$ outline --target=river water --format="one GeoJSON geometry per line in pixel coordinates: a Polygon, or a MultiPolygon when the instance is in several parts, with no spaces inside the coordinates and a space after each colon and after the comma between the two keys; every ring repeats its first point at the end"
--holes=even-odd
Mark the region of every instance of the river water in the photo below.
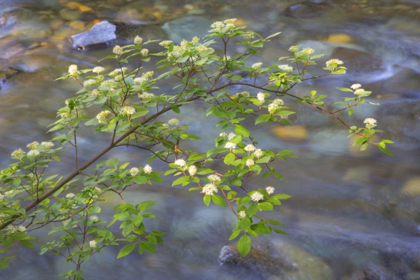
{"type": "MultiPolygon", "coordinates": [[[[5,166],[12,151],[34,140],[48,140],[47,125],[55,121],[56,110],[79,89],[72,81],[58,82],[53,80],[66,73],[69,64],[77,63],[80,68],[94,66],[111,48],[83,52],[72,50],[68,41],[68,36],[87,30],[95,21],[103,19],[134,22],[155,20],[170,21],[165,27],[171,39],[204,35],[211,21],[235,17],[252,29],[266,35],[282,31],[255,60],[274,64],[279,57],[286,55],[288,47],[295,44],[312,47],[319,53],[341,58],[349,69],[348,74],[305,83],[293,90],[295,94],[302,95],[314,90],[330,95],[331,100],[337,101],[344,95],[334,87],[349,87],[352,83],[361,82],[365,89],[374,91],[369,101],[380,102],[381,106],[359,106],[352,118],[343,117],[350,123],[361,126],[365,117],[376,118],[385,138],[397,142],[391,147],[395,157],[389,157],[372,148],[362,153],[353,148],[345,130],[331,118],[320,114],[312,109],[285,99],[288,105],[297,110],[293,129],[274,125],[255,128],[256,136],[264,148],[292,150],[299,158],[276,164],[284,179],[280,182],[269,179],[249,181],[249,188],[271,185],[293,197],[270,215],[283,221],[290,236],[261,238],[260,245],[270,244],[277,248],[289,246],[288,256],[300,264],[302,272],[284,277],[288,279],[353,279],[380,279],[360,277],[374,272],[381,279],[420,279],[420,7],[418,1],[377,1],[371,0],[331,1],[331,7],[321,12],[303,11],[298,5],[284,13],[287,7],[300,1],[142,1],[113,0],[72,2],[49,0],[25,1],[0,0],[0,12],[16,19],[15,23],[0,28],[1,66],[9,65],[24,71],[5,82],[0,91],[0,163],[5,166]]],[[[218,257],[221,248],[231,243],[227,239],[236,220],[227,209],[203,206],[201,196],[181,188],[170,188],[169,177],[162,185],[144,186],[131,190],[127,199],[130,204],[152,199],[158,201],[154,212],[158,218],[149,223],[149,227],[169,232],[156,255],[133,255],[116,261],[117,248],[108,248],[84,266],[86,279],[269,279],[267,275],[232,267],[219,266],[218,257]]],[[[63,260],[50,255],[38,256],[38,251],[16,247],[18,255],[9,269],[0,272],[0,279],[57,279],[57,274],[71,269],[63,260]]],[[[205,140],[199,144],[189,142],[190,148],[199,150],[212,145],[212,139],[219,133],[215,125],[218,120],[204,117],[205,105],[184,108],[180,121],[190,125],[190,130],[205,140]]],[[[83,162],[87,160],[110,141],[99,134],[87,139],[84,127],[80,145],[83,162]]],[[[147,155],[136,150],[122,149],[113,153],[124,160],[142,165],[147,155]]],[[[104,204],[103,218],[109,217],[117,199],[110,196],[104,204]]],[[[70,173],[73,167],[71,157],[52,169],[70,173]]],[[[37,248],[49,239],[44,232],[36,232],[37,248]]],[[[155,163],[156,171],[165,168],[155,163]]]]}

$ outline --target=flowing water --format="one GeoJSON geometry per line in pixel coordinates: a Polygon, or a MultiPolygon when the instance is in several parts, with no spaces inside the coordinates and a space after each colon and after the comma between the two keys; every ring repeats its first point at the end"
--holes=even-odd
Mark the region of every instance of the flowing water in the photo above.
{"type": "MultiPolygon", "coordinates": [[[[336,101],[344,95],[334,87],[347,87],[356,82],[362,83],[365,89],[373,91],[371,102],[380,102],[381,106],[360,106],[352,118],[343,118],[360,127],[365,117],[376,118],[385,138],[397,142],[391,147],[395,157],[388,157],[373,148],[361,153],[352,147],[346,130],[336,121],[292,100],[284,100],[299,113],[293,119],[296,128],[289,130],[272,126],[255,128],[256,136],[263,148],[292,150],[299,157],[277,164],[284,181],[250,180],[247,188],[271,186],[293,197],[269,215],[285,222],[289,237],[260,238],[262,246],[271,240],[273,247],[291,246],[289,257],[301,263],[316,259],[318,266],[302,265],[304,274],[290,275],[288,279],[324,279],[320,275],[333,275],[330,279],[349,279],[354,272],[373,271],[383,279],[420,279],[420,11],[419,1],[375,0],[332,1],[332,8],[321,13],[302,12],[297,8],[290,9],[294,18],[283,12],[288,6],[299,1],[217,1],[129,1],[123,0],[81,1],[82,7],[68,1],[44,0],[0,0],[0,12],[8,15],[8,23],[0,27],[0,51],[1,65],[10,65],[23,71],[8,80],[0,89],[0,163],[5,167],[12,151],[34,140],[48,140],[47,125],[55,121],[56,110],[78,90],[78,85],[70,81],[54,82],[55,78],[66,73],[69,64],[77,63],[80,68],[93,66],[110,51],[110,47],[86,52],[72,50],[68,40],[69,36],[87,30],[99,19],[126,21],[175,20],[166,24],[169,37],[175,39],[196,35],[203,36],[212,21],[235,17],[252,29],[267,35],[282,30],[280,37],[272,40],[254,62],[275,63],[279,57],[286,55],[288,47],[295,44],[311,47],[328,56],[341,56],[349,70],[348,74],[305,83],[293,90],[295,94],[305,94],[314,89],[336,101]],[[332,273],[321,274],[325,269],[332,273]]],[[[127,200],[132,203],[153,199],[158,202],[154,211],[157,217],[148,227],[168,232],[163,246],[159,247],[157,255],[133,255],[116,261],[117,248],[108,248],[84,266],[85,279],[268,279],[266,275],[253,274],[241,269],[222,266],[217,262],[220,249],[226,244],[235,220],[228,210],[215,207],[204,207],[201,196],[181,188],[171,188],[168,179],[162,185],[144,186],[131,190],[127,200]]],[[[50,255],[38,256],[38,251],[17,247],[18,256],[9,269],[0,271],[0,279],[56,279],[58,274],[71,268],[64,260],[50,255]]],[[[189,143],[191,149],[203,150],[203,145],[212,146],[212,139],[219,133],[215,125],[218,120],[205,118],[202,113],[205,109],[204,104],[185,108],[180,120],[184,124],[190,124],[190,130],[205,140],[199,144],[189,143]]],[[[98,152],[109,141],[100,135],[87,138],[82,136],[80,146],[83,162],[98,152]]],[[[147,154],[123,148],[114,153],[125,160],[142,166],[147,154]]],[[[110,196],[105,203],[102,217],[109,217],[117,199],[110,196]]],[[[70,173],[74,167],[70,158],[54,169],[70,173]]],[[[44,232],[37,232],[37,248],[49,239],[44,232]]],[[[163,170],[164,166],[155,165],[154,169],[163,170]]]]}

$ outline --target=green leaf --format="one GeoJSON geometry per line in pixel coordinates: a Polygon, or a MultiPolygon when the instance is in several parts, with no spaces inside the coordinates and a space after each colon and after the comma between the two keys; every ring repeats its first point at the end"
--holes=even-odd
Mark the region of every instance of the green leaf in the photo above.
{"type": "Polygon", "coordinates": [[[120,249],[120,250],[118,254],[117,259],[124,257],[130,254],[134,249],[135,248],[136,244],[128,244],[126,245],[120,249]]]}
{"type": "Polygon", "coordinates": [[[203,198],[204,203],[206,206],[210,206],[209,205],[211,201],[211,196],[209,195],[205,195],[203,198]]]}
{"type": "Polygon", "coordinates": [[[292,196],[285,194],[274,194],[276,195],[272,195],[272,197],[278,199],[283,200],[288,199],[292,196]]]}
{"type": "Polygon", "coordinates": [[[261,115],[256,119],[255,124],[256,125],[260,123],[266,122],[270,120],[271,119],[271,115],[267,114],[262,114],[264,115],[261,115]]]}
{"type": "Polygon", "coordinates": [[[258,205],[255,203],[254,203],[248,208],[247,213],[250,217],[251,216],[255,215],[258,211],[258,205]]]}
{"type": "Polygon", "coordinates": [[[212,196],[212,201],[217,205],[221,206],[222,207],[226,207],[226,203],[224,199],[218,195],[212,195],[211,198],[212,196]]]}
{"type": "Polygon", "coordinates": [[[239,135],[240,135],[244,137],[249,137],[250,133],[248,129],[247,129],[241,125],[236,125],[235,128],[235,132],[239,135]]]}
{"type": "Polygon", "coordinates": [[[235,75],[230,78],[232,81],[238,81],[242,79],[242,77],[238,75],[235,75]]]}
{"type": "Polygon", "coordinates": [[[249,252],[251,248],[252,243],[250,238],[248,235],[244,235],[239,239],[238,244],[238,251],[239,251],[241,255],[245,257],[249,252]]]}
{"type": "Polygon", "coordinates": [[[241,230],[237,230],[233,231],[233,232],[229,238],[229,240],[234,240],[232,239],[238,238],[236,237],[240,234],[241,230]]]}
{"type": "Polygon", "coordinates": [[[137,209],[141,212],[145,211],[149,209],[155,205],[156,201],[145,201],[141,203],[137,206],[137,209]]]}
{"type": "Polygon", "coordinates": [[[259,223],[257,224],[255,224],[251,226],[251,229],[257,233],[258,234],[271,234],[271,228],[263,224],[259,223]]]}
{"type": "Polygon", "coordinates": [[[263,203],[259,203],[259,206],[261,210],[266,211],[272,211],[273,209],[273,205],[269,202],[261,202],[263,203]]]}
{"type": "Polygon", "coordinates": [[[251,224],[251,220],[249,218],[245,218],[243,219],[238,221],[239,228],[244,229],[242,230],[246,230],[250,228],[251,224]]]}
{"type": "Polygon", "coordinates": [[[280,226],[284,226],[284,224],[278,221],[274,220],[265,220],[265,222],[266,222],[273,225],[280,226]]]}
{"type": "Polygon", "coordinates": [[[148,180],[147,177],[143,176],[136,176],[135,178],[134,176],[134,181],[138,184],[146,184],[148,180]]]}
{"type": "Polygon", "coordinates": [[[34,245],[31,241],[27,240],[20,240],[21,243],[25,246],[32,249],[34,248],[34,245]]]}
{"type": "Polygon", "coordinates": [[[290,235],[288,233],[282,230],[281,230],[274,228],[270,228],[275,232],[279,234],[288,235],[290,235]]]}
{"type": "Polygon", "coordinates": [[[227,165],[231,165],[235,160],[235,155],[232,153],[230,153],[226,155],[224,159],[224,163],[227,165]]]}
{"type": "Polygon", "coordinates": [[[141,215],[136,215],[138,216],[134,217],[133,221],[135,225],[135,226],[139,226],[142,222],[143,220],[143,216],[141,215]]]}
{"type": "Polygon", "coordinates": [[[346,88],[338,87],[337,89],[341,91],[349,92],[353,93],[353,90],[348,88],[346,88]]]}
{"type": "Polygon", "coordinates": [[[181,184],[188,183],[190,181],[190,177],[186,176],[182,176],[184,177],[181,177],[176,180],[172,183],[172,187],[173,186],[181,184]]]}
{"type": "Polygon", "coordinates": [[[108,160],[107,159],[106,164],[107,166],[116,168],[118,166],[119,160],[116,158],[112,158],[108,160]]]}
{"type": "Polygon", "coordinates": [[[140,244],[140,246],[143,250],[148,252],[151,253],[156,253],[155,243],[154,245],[152,242],[148,241],[142,241],[140,244]]]}

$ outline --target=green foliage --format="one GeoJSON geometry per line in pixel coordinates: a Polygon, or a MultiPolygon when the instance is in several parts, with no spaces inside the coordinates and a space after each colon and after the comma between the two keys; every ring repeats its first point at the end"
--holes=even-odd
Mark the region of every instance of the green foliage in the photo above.
{"type": "MultiPolygon", "coordinates": [[[[340,121],[352,136],[357,136],[354,143],[365,150],[369,144],[377,146],[382,152],[392,155],[385,145],[394,143],[389,140],[374,142],[377,122],[371,118],[365,119],[365,128],[349,126],[340,118],[339,113],[347,111],[351,116],[355,107],[362,104],[377,105],[366,101],[371,93],[356,85],[338,90],[355,95],[337,103],[343,107],[334,111],[327,110],[327,95],[311,91],[309,95],[297,96],[288,91],[306,80],[345,73],[346,69],[337,58],[326,62],[323,75],[310,75],[307,71],[322,56],[309,47],[299,51],[297,46],[290,47],[291,56],[279,58],[295,66],[271,64],[263,67],[261,63],[248,64],[249,58],[258,53],[277,33],[265,38],[254,32],[234,25],[235,19],[213,23],[208,35],[201,39],[196,37],[189,41],[183,40],[179,46],[170,41],[160,41],[161,51],[150,55],[146,46],[157,41],[142,42],[137,37],[134,44],[113,49],[114,54],[104,58],[113,60],[118,67],[108,73],[102,66],[78,71],[76,64],[69,67],[69,74],[58,79],[74,79],[82,88],[58,110],[57,120],[48,131],[55,134],[50,142],[30,142],[28,151],[18,149],[12,153],[13,163],[0,172],[0,230],[1,254],[5,254],[14,243],[20,243],[30,248],[34,247],[28,231],[52,225],[51,240],[41,247],[41,254],[50,253],[61,256],[75,265],[75,269],[61,274],[63,278],[82,279],[81,264],[89,260],[92,255],[111,245],[121,246],[116,258],[126,257],[135,251],[139,254],[156,252],[163,241],[164,232],[147,228],[144,222],[156,216],[148,210],[155,206],[155,201],[144,201],[137,204],[127,203],[124,198],[126,190],[146,184],[162,183],[162,175],[172,177],[172,186],[186,187],[201,196],[205,205],[224,207],[238,218],[229,240],[238,239],[238,250],[244,256],[250,252],[253,238],[274,233],[288,234],[279,228],[285,225],[279,221],[264,218],[264,213],[276,210],[290,195],[278,193],[274,187],[256,188],[247,185],[247,180],[254,176],[283,178],[273,167],[273,162],[296,157],[290,150],[266,150],[258,142],[258,135],[253,133],[254,125],[262,126],[272,122],[278,125],[292,125],[291,115],[296,114],[285,103],[282,98],[304,103],[340,121]],[[182,108],[199,101],[207,105],[206,116],[218,120],[217,126],[221,131],[214,138],[214,146],[200,152],[181,148],[181,143],[202,140],[199,136],[188,133],[188,126],[177,119],[163,120],[165,113],[172,112],[183,116],[182,108]],[[80,166],[78,158],[79,149],[78,132],[83,125],[109,139],[109,145],[86,163],[80,166]],[[99,161],[108,151],[126,147],[150,151],[150,156],[141,168],[115,158],[99,161]],[[75,170],[66,177],[53,173],[49,166],[66,156],[61,150],[65,144],[74,148],[75,170]],[[113,220],[102,220],[96,215],[101,213],[100,202],[105,200],[105,194],[116,195],[122,202],[114,208],[113,220]],[[143,64],[150,61],[152,56],[160,58],[156,71],[142,72],[143,64]],[[243,45],[246,50],[231,57],[227,55],[231,42],[243,45]],[[168,80],[175,81],[172,93],[162,93],[158,85],[168,80]],[[156,172],[152,166],[155,159],[164,162],[168,169],[156,172]],[[235,92],[237,85],[260,93],[255,94],[247,91],[235,92]],[[138,68],[130,69],[123,66],[136,59],[138,68]],[[216,171],[214,162],[221,167],[216,171]]],[[[0,259],[0,268],[6,268],[14,256],[6,256],[0,259]]]]}

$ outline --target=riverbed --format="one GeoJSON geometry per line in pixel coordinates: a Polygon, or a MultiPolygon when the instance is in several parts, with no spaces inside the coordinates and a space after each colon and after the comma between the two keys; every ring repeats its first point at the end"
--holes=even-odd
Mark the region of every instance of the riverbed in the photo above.
{"type": "MultiPolygon", "coordinates": [[[[254,130],[261,146],[275,150],[290,149],[299,157],[278,163],[276,167],[283,177],[282,181],[254,179],[247,183],[250,188],[273,186],[280,192],[289,194],[293,197],[269,215],[284,222],[289,236],[262,237],[258,245],[270,244],[279,250],[287,244],[289,258],[308,258],[300,262],[305,271],[284,277],[291,279],[333,279],[346,279],[373,272],[381,278],[352,278],[357,279],[420,279],[420,6],[417,1],[377,1],[373,0],[329,1],[326,9],[306,9],[292,5],[302,1],[216,1],[139,1],[112,0],[75,2],[48,0],[31,1],[17,0],[0,0],[0,13],[6,13],[16,21],[0,29],[0,66],[10,66],[22,71],[6,80],[0,90],[0,164],[7,166],[11,152],[35,140],[46,141],[52,136],[46,134],[48,124],[55,122],[57,109],[80,88],[72,81],[54,81],[58,77],[65,74],[70,64],[78,64],[80,68],[98,66],[98,60],[109,53],[113,47],[83,51],[73,50],[68,37],[89,29],[100,20],[114,20],[132,23],[160,21],[171,39],[178,41],[182,38],[190,39],[195,35],[204,36],[211,22],[236,17],[249,28],[266,35],[281,31],[281,35],[273,39],[253,62],[276,63],[279,57],[286,55],[289,46],[311,47],[328,58],[338,56],[350,70],[346,75],[305,82],[291,92],[301,96],[313,90],[329,95],[331,103],[342,98],[343,94],[335,87],[348,87],[354,83],[361,83],[365,89],[374,92],[368,101],[379,102],[380,106],[360,105],[351,117],[343,117],[349,122],[360,126],[366,117],[378,119],[378,128],[384,131],[382,137],[397,142],[390,146],[394,156],[390,157],[372,147],[363,153],[354,148],[346,130],[334,119],[316,112],[312,108],[285,98],[286,104],[297,111],[292,127],[246,125],[254,130]]],[[[201,196],[182,188],[170,187],[170,177],[162,183],[151,186],[139,186],[131,190],[127,202],[134,203],[145,200],[157,200],[154,212],[157,217],[149,226],[167,232],[164,245],[158,248],[157,254],[139,256],[135,254],[117,261],[118,248],[108,248],[84,265],[85,279],[270,279],[267,275],[247,271],[241,268],[221,266],[217,258],[222,247],[234,243],[227,241],[236,218],[227,210],[216,206],[204,207],[201,196]]],[[[57,275],[71,268],[64,260],[47,254],[39,257],[39,247],[50,238],[43,232],[36,232],[36,250],[16,247],[17,257],[8,269],[0,272],[0,279],[57,279],[57,275]]],[[[179,118],[182,124],[189,124],[191,132],[204,139],[200,144],[190,143],[188,148],[203,149],[203,145],[210,147],[218,134],[217,119],[203,116],[206,105],[202,104],[195,107],[186,107],[179,118]]],[[[86,161],[109,142],[100,135],[87,138],[86,127],[80,141],[80,161],[86,161]]],[[[146,153],[123,148],[114,154],[125,160],[142,165],[147,157],[146,153]]],[[[100,217],[110,217],[113,207],[119,200],[109,195],[100,217]]],[[[72,171],[72,156],[52,169],[66,174],[72,171]]],[[[165,166],[155,163],[155,170],[164,170],[165,166]]]]}

